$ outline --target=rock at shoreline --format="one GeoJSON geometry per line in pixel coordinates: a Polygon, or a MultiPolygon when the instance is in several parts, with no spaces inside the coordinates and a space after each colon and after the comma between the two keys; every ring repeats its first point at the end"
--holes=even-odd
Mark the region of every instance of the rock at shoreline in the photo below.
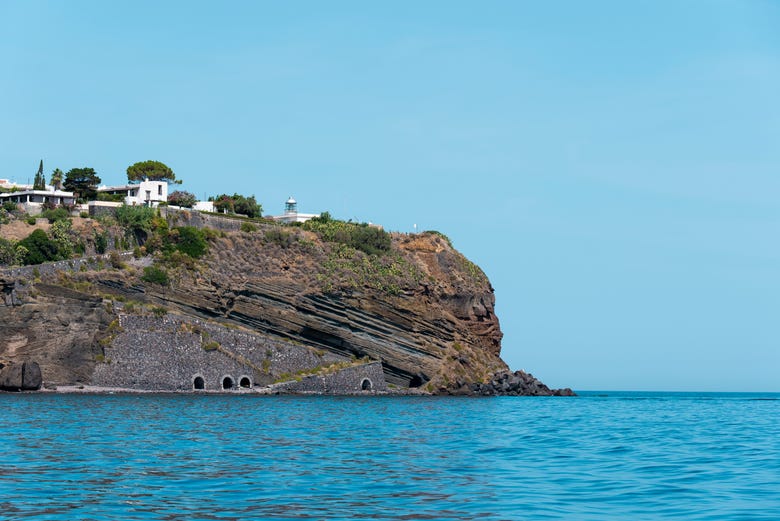
{"type": "Polygon", "coordinates": [[[18,391],[37,390],[41,388],[42,382],[42,376],[40,368],[36,362],[26,361],[27,362],[13,364],[0,369],[0,390],[11,391],[18,391]]]}
{"type": "Polygon", "coordinates": [[[508,371],[497,372],[488,383],[478,383],[472,384],[468,387],[468,391],[461,394],[470,394],[492,396],[498,395],[521,396],[577,396],[570,388],[558,389],[551,389],[531,374],[520,370],[513,373],[508,371]]]}

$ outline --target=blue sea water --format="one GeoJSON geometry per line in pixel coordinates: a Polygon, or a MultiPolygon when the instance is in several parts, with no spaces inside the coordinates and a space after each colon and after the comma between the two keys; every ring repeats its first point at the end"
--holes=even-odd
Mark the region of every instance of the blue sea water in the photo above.
{"type": "Polygon", "coordinates": [[[780,520],[780,394],[606,393],[588,393],[576,398],[321,397],[225,395],[104,395],[0,394],[0,520],[200,520],[299,519],[468,520],[609,519],[780,520]]]}

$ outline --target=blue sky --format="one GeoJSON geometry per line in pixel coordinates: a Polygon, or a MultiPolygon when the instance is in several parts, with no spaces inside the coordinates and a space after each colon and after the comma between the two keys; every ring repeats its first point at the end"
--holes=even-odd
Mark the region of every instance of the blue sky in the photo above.
{"type": "Polygon", "coordinates": [[[127,165],[145,159],[163,160],[197,196],[233,191],[256,195],[267,213],[280,213],[285,199],[294,194],[304,212],[330,211],[336,217],[381,223],[389,230],[435,229],[443,232],[492,279],[504,333],[503,356],[512,368],[528,370],[550,385],[589,389],[780,391],[780,7],[774,1],[576,1],[200,2],[0,1],[0,177],[22,182],[33,176],[42,157],[46,171],[91,165],[107,183],[123,182],[127,165]]]}

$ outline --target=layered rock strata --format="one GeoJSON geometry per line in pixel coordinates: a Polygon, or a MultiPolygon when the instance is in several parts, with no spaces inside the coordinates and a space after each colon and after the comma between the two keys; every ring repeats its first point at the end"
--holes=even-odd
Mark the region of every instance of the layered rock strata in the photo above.
{"type": "Polygon", "coordinates": [[[304,391],[317,388],[332,393],[339,380],[321,367],[362,359],[376,362],[360,369],[340,367],[350,377],[349,392],[369,379],[371,390],[384,390],[385,380],[393,389],[416,388],[425,392],[470,394],[554,394],[536,379],[510,373],[500,357],[502,332],[494,310],[494,290],[481,270],[452,248],[447,238],[435,232],[415,235],[393,234],[391,251],[377,257],[321,240],[316,234],[293,227],[262,225],[250,232],[230,231],[211,239],[208,255],[201,260],[163,266],[171,278],[167,286],[143,282],[141,266],[113,269],[101,262],[69,273],[44,271],[43,282],[21,285],[22,279],[3,282],[4,306],[0,306],[0,362],[38,361],[45,384],[81,384],[174,390],[190,390],[200,375],[205,389],[222,388],[225,375],[246,376],[253,386],[271,385],[289,371],[304,374],[280,389],[304,391]],[[285,356],[296,361],[287,370],[281,361],[285,356]],[[152,317],[149,310],[154,308],[168,315],[152,317]],[[134,317],[133,301],[143,317],[134,317]],[[374,377],[356,379],[360,372],[374,377]],[[381,367],[382,379],[372,373],[381,367]]]}

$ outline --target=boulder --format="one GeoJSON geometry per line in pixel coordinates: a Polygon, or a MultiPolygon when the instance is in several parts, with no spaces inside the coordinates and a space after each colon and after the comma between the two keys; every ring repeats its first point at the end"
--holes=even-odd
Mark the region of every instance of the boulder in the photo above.
{"type": "Polygon", "coordinates": [[[531,374],[523,371],[515,371],[514,373],[507,371],[499,371],[493,375],[490,381],[486,384],[476,383],[461,386],[460,393],[466,393],[474,395],[505,396],[577,396],[570,388],[552,390],[540,381],[531,374]]]}
{"type": "Polygon", "coordinates": [[[39,365],[33,361],[25,361],[27,362],[13,364],[0,369],[0,390],[11,391],[16,391],[37,390],[41,388],[42,382],[42,375],[39,365]]]}

